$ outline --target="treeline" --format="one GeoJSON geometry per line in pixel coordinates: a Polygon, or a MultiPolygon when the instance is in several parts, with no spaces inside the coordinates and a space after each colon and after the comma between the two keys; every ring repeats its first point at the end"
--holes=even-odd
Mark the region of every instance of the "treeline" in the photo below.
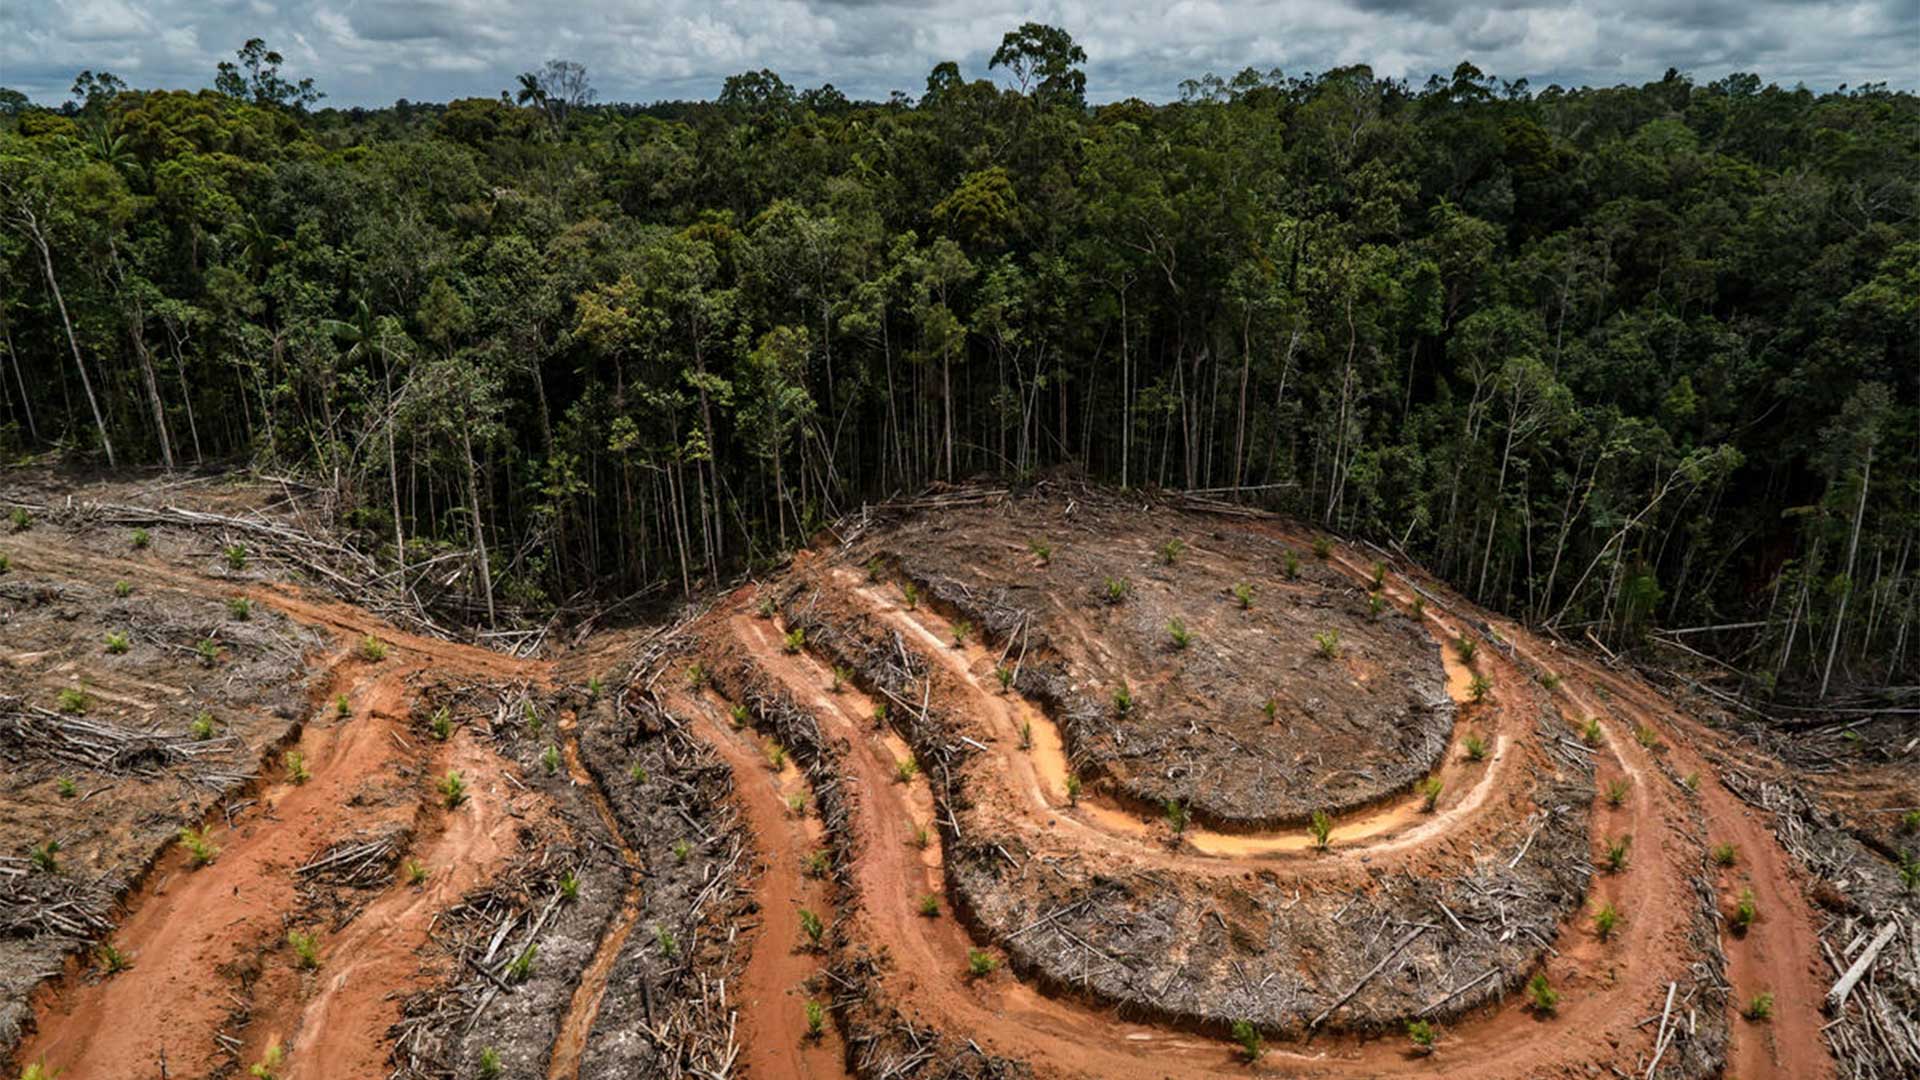
{"type": "Polygon", "coordinates": [[[248,461],[324,484],[367,546],[415,567],[420,587],[469,595],[478,617],[666,583],[687,592],[784,549],[859,501],[986,473],[1018,481],[1064,466],[1117,485],[1218,489],[1405,550],[1487,605],[1620,647],[1658,628],[1733,627],[1682,637],[1770,685],[1814,690],[1911,678],[1920,590],[1920,98],[1877,85],[1821,95],[1737,74],[1703,86],[1678,73],[1640,87],[1534,90],[1463,66],[1416,89],[1356,66],[1305,77],[1252,73],[1191,81],[1174,104],[1085,104],[1084,56],[1063,32],[1029,24],[994,56],[1012,88],[938,65],[919,98],[864,104],[755,71],[729,79],[717,101],[648,109],[596,105],[584,68],[552,62],[495,99],[334,111],[256,40],[203,91],[140,90],[85,72],[65,110],[42,110],[0,91],[0,445],[15,456],[58,450],[118,465],[248,461]]]}

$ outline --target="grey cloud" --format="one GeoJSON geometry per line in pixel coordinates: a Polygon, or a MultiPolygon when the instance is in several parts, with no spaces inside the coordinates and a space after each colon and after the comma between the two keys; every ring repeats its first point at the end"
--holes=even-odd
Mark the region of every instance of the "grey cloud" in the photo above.
{"type": "Polygon", "coordinates": [[[288,57],[288,74],[313,77],[336,105],[492,95],[549,57],[572,57],[588,64],[603,101],[712,96],[729,73],[768,66],[801,87],[830,81],[853,97],[883,98],[895,88],[918,94],[932,65],[953,58],[969,76],[981,76],[1001,34],[1029,18],[1065,26],[1086,47],[1091,98],[1170,100],[1183,79],[1253,67],[1297,74],[1359,62],[1417,85],[1465,60],[1498,77],[1568,85],[1656,79],[1670,65],[1705,80],[1748,69],[1771,81],[1826,87],[1880,80],[1905,89],[1920,86],[1920,5],[1908,0],[1570,0],[1045,0],[1021,5],[999,0],[429,0],[0,0],[0,81],[47,103],[60,102],[77,70],[108,68],[140,86],[208,86],[215,66],[250,36],[261,36],[288,57]]]}

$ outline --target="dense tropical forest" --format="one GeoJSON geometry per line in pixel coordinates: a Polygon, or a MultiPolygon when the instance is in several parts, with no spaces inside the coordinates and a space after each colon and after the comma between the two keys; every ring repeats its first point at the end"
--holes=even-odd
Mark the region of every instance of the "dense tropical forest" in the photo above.
{"type": "Polygon", "coordinates": [[[1404,551],[1491,607],[1620,649],[1663,627],[1750,674],[1757,689],[1808,695],[1913,678],[1920,572],[1920,97],[1874,85],[1821,94],[1739,73],[1704,84],[1677,72],[1644,86],[1540,89],[1461,66],[1418,87],[1359,68],[1195,78],[1169,103],[1088,104],[1083,52],[1063,31],[1031,24],[1008,34],[985,79],[939,64],[919,95],[866,103],[759,71],[728,78],[715,101],[602,105],[580,65],[553,60],[493,98],[337,110],[256,39],[198,90],[131,88],[109,73],[82,72],[61,109],[0,89],[0,455],[123,468],[245,464],[324,489],[360,542],[478,620],[506,621],[568,602],[688,593],[770,560],[862,501],[983,477],[1018,484],[1063,474],[1247,501],[1404,551]]]}

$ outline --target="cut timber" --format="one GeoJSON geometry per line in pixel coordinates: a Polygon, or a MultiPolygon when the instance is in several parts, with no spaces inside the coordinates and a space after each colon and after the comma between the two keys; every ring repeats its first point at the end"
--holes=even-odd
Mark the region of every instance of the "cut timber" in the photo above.
{"type": "Polygon", "coordinates": [[[1872,941],[1836,983],[1828,995],[1827,1004],[1830,1013],[1838,1014],[1844,1007],[1847,999],[1854,987],[1872,966],[1879,954],[1898,932],[1899,924],[1897,920],[1889,920],[1880,930],[1872,941]]]}

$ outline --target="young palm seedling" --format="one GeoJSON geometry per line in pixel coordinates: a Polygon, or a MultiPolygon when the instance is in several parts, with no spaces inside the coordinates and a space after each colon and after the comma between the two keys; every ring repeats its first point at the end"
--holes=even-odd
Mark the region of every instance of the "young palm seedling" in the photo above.
{"type": "Polygon", "coordinates": [[[348,717],[351,712],[351,705],[348,697],[344,692],[336,694],[334,701],[334,710],[337,717],[342,718],[348,717]]]}
{"type": "Polygon", "coordinates": [[[1312,543],[1312,549],[1316,559],[1325,560],[1330,558],[1333,548],[1333,541],[1327,537],[1316,537],[1312,543]]]}
{"type": "Polygon", "coordinates": [[[697,661],[688,665],[685,674],[686,683],[689,690],[697,693],[707,685],[708,676],[703,664],[697,661]]]}
{"type": "Polygon", "coordinates": [[[219,645],[213,638],[207,638],[199,641],[196,645],[196,652],[203,666],[210,668],[217,664],[219,656],[219,645]]]}
{"type": "Polygon", "coordinates": [[[1264,1051],[1262,1036],[1252,1023],[1246,1020],[1236,1020],[1231,1027],[1232,1038],[1240,1045],[1242,1057],[1249,1063],[1256,1061],[1263,1055],[1264,1051]]]}
{"type": "Polygon", "coordinates": [[[1318,653],[1323,658],[1329,660],[1335,659],[1340,655],[1341,647],[1341,635],[1337,628],[1314,633],[1314,639],[1318,653]]]}
{"type": "Polygon", "coordinates": [[[188,854],[190,866],[197,868],[210,864],[218,855],[220,849],[210,841],[204,829],[197,830],[190,827],[182,829],[179,835],[181,844],[188,854]]]}
{"type": "Polygon", "coordinates": [[[1608,782],[1604,790],[1605,798],[1609,807],[1617,809],[1622,806],[1629,790],[1629,784],[1623,777],[1608,782]]]}
{"type": "Polygon", "coordinates": [[[1189,821],[1189,814],[1187,808],[1177,799],[1170,798],[1165,801],[1164,816],[1173,833],[1177,837],[1183,835],[1189,821]]]}
{"type": "Polygon", "coordinates": [[[408,858],[403,864],[403,879],[407,885],[420,886],[427,881],[430,875],[430,871],[428,867],[416,859],[408,858]]]}
{"type": "Polygon", "coordinates": [[[1423,1020],[1414,1020],[1407,1023],[1407,1034],[1416,1054],[1425,1055],[1432,1054],[1437,1037],[1436,1031],[1430,1022],[1423,1020]]]}
{"type": "Polygon", "coordinates": [[[1297,554],[1288,549],[1282,557],[1282,573],[1289,580],[1299,579],[1301,563],[1297,554]]]}
{"type": "Polygon", "coordinates": [[[83,691],[76,688],[64,688],[57,693],[56,703],[60,712],[73,715],[80,715],[85,714],[90,706],[90,697],[83,691]]]}
{"type": "Polygon", "coordinates": [[[131,545],[136,550],[146,549],[150,544],[150,535],[147,529],[141,528],[136,528],[132,530],[130,539],[131,545]]]}
{"type": "Polygon", "coordinates": [[[556,745],[549,744],[542,753],[541,760],[545,772],[550,776],[556,774],[561,762],[561,754],[556,745]]]}
{"type": "Polygon", "coordinates": [[[560,896],[566,902],[571,903],[578,900],[580,889],[580,880],[571,870],[563,873],[557,881],[560,896]]]}
{"type": "Polygon", "coordinates": [[[94,956],[103,974],[110,976],[126,970],[132,966],[132,958],[110,942],[103,942],[94,949],[94,956]]]}
{"type": "Polygon", "coordinates": [[[48,874],[59,874],[58,855],[62,847],[57,840],[50,839],[31,849],[29,859],[33,867],[40,872],[48,874]]]}
{"type": "Polygon", "coordinates": [[[1180,539],[1174,538],[1166,541],[1159,549],[1159,554],[1162,564],[1169,566],[1175,565],[1185,549],[1184,543],[1180,539]]]}
{"type": "Polygon", "coordinates": [[[1476,672],[1469,681],[1469,694],[1472,700],[1477,703],[1483,701],[1492,688],[1492,681],[1486,676],[1476,672]]]}
{"type": "Polygon", "coordinates": [[[1612,933],[1620,920],[1620,914],[1613,904],[1609,902],[1603,902],[1592,916],[1596,936],[1603,942],[1609,940],[1612,933]]]}
{"type": "Polygon", "coordinates": [[[252,608],[251,600],[246,597],[230,597],[227,602],[227,609],[230,618],[236,621],[246,621],[251,618],[252,608]]]}
{"type": "Polygon", "coordinates": [[[360,657],[369,662],[381,662],[387,657],[388,647],[381,639],[369,633],[362,640],[359,647],[360,657]]]}
{"type": "Polygon", "coordinates": [[[906,582],[901,585],[905,607],[910,610],[917,609],[919,594],[917,586],[911,582],[906,582]]]}
{"type": "Polygon", "coordinates": [[[832,669],[831,689],[833,693],[839,694],[852,679],[852,672],[848,667],[841,665],[835,665],[832,669]]]}
{"type": "Polygon", "coordinates": [[[1066,778],[1065,787],[1069,805],[1076,806],[1082,789],[1082,782],[1078,774],[1069,774],[1066,778]]]}
{"type": "Polygon", "coordinates": [[[1746,1019],[1753,1022],[1764,1022],[1770,1020],[1773,1012],[1774,996],[1771,992],[1762,992],[1753,996],[1743,1010],[1743,1014],[1746,1019]]]}
{"type": "Polygon", "coordinates": [[[1544,971],[1535,974],[1529,982],[1527,988],[1530,1008],[1543,1015],[1551,1015],[1555,1013],[1560,995],[1551,985],[1544,971]]]}
{"type": "Polygon", "coordinates": [[[129,648],[129,638],[127,634],[122,632],[110,632],[105,635],[105,651],[110,654],[117,655],[126,653],[129,648]]]}
{"type": "Polygon", "coordinates": [[[1029,547],[1041,566],[1050,565],[1053,548],[1051,544],[1037,541],[1029,541],[1029,547]]]}
{"type": "Polygon", "coordinates": [[[1479,762],[1485,759],[1487,751],[1487,746],[1484,739],[1479,734],[1468,734],[1463,741],[1463,746],[1466,759],[1473,762],[1479,762]]]}
{"type": "Polygon", "coordinates": [[[1628,866],[1631,837],[1625,836],[1617,838],[1608,837],[1604,842],[1603,868],[1610,873],[1620,873],[1628,866]]]}
{"type": "Polygon", "coordinates": [[[1126,716],[1132,711],[1134,704],[1134,699],[1129,686],[1123,682],[1113,691],[1112,699],[1116,714],[1126,716]]]}
{"type": "Polygon", "coordinates": [[[991,953],[977,948],[969,948],[968,953],[968,975],[973,978],[982,978],[991,974],[998,967],[998,961],[991,953]]]}
{"type": "Polygon", "coordinates": [[[812,950],[818,950],[824,934],[825,924],[818,914],[808,909],[799,910],[800,925],[807,940],[807,947],[812,950]]]}
{"type": "Polygon", "coordinates": [[[796,817],[804,817],[806,804],[804,794],[795,792],[787,797],[787,804],[790,814],[796,817]]]}
{"type": "Polygon", "coordinates": [[[688,861],[692,852],[692,844],[683,838],[675,841],[672,849],[676,863],[683,865],[688,861]]]}
{"type": "Polygon", "coordinates": [[[1185,650],[1190,644],[1193,637],[1182,620],[1176,617],[1168,620],[1167,629],[1173,647],[1177,650],[1185,650]]]}
{"type": "Polygon", "coordinates": [[[215,723],[212,714],[208,711],[202,709],[189,724],[189,731],[196,740],[205,741],[212,738],[215,732],[215,723]]]}
{"type": "Polygon", "coordinates": [[[663,925],[657,925],[655,929],[656,945],[661,957],[672,958],[678,954],[677,939],[670,929],[663,925]]]}
{"type": "Polygon", "coordinates": [[[290,783],[297,785],[304,784],[310,777],[310,773],[305,763],[304,753],[296,750],[288,750],[282,756],[282,764],[286,779],[290,783]]]}
{"type": "Polygon", "coordinates": [[[1586,720],[1581,733],[1583,742],[1590,747],[1598,747],[1603,739],[1603,732],[1598,718],[1589,716],[1586,720]]]}
{"type": "Polygon", "coordinates": [[[1254,595],[1251,586],[1245,583],[1238,583],[1232,587],[1232,594],[1241,610],[1251,610],[1254,595]]]}
{"type": "Polygon", "coordinates": [[[537,958],[538,944],[529,944],[509,962],[506,968],[504,981],[511,984],[522,983],[531,976],[537,958]]]}
{"type": "Polygon", "coordinates": [[[807,1027],[807,1036],[810,1040],[818,1041],[823,1037],[825,1017],[825,1010],[822,1004],[816,1000],[809,999],[805,1005],[805,1011],[807,1027]]]}
{"type": "Polygon", "coordinates": [[[951,624],[951,635],[954,648],[963,648],[970,637],[973,629],[972,624],[966,620],[958,620],[951,624]]]}
{"type": "Polygon", "coordinates": [[[996,665],[994,673],[996,679],[999,683],[1002,693],[1008,692],[1015,677],[1014,669],[1006,664],[996,665]]]}
{"type": "Polygon", "coordinates": [[[1736,900],[1729,922],[1737,935],[1744,935],[1758,919],[1757,901],[1751,888],[1743,888],[1736,900]]]}
{"type": "Polygon", "coordinates": [[[56,794],[63,799],[70,799],[77,796],[78,790],[76,782],[71,777],[61,777],[56,780],[56,794]]]}
{"type": "Polygon", "coordinates": [[[1116,605],[1125,601],[1131,593],[1131,585],[1128,579],[1108,577],[1104,583],[1104,600],[1111,605],[1116,605]]]}
{"type": "Polygon", "coordinates": [[[783,640],[783,651],[789,655],[797,655],[805,643],[806,637],[804,628],[796,627],[786,633],[783,640]]]}
{"type": "Polygon", "coordinates": [[[932,893],[922,894],[918,904],[918,910],[921,917],[932,918],[939,916],[940,910],[938,898],[932,893]]]}
{"type": "Polygon", "coordinates": [[[1734,844],[1727,842],[1716,845],[1711,852],[1711,858],[1715,865],[1722,867],[1733,867],[1737,861],[1737,850],[1734,844]]]}
{"type": "Polygon", "coordinates": [[[458,770],[448,772],[436,788],[442,796],[445,806],[449,809],[455,809],[466,800],[466,784],[462,775],[458,770]]]}
{"type": "Polygon", "coordinates": [[[296,968],[307,970],[317,969],[320,965],[319,947],[316,935],[296,930],[290,930],[287,935],[287,941],[294,954],[294,963],[296,968]]]}
{"type": "Polygon", "coordinates": [[[453,726],[450,710],[444,706],[435,711],[430,721],[430,731],[434,740],[443,742],[450,738],[453,726]]]}
{"type": "Polygon", "coordinates": [[[1313,838],[1316,849],[1326,851],[1329,846],[1332,827],[1331,818],[1322,810],[1315,810],[1310,817],[1309,830],[1313,838]]]}
{"type": "Polygon", "coordinates": [[[1471,664],[1477,652],[1477,643],[1471,638],[1461,635],[1454,640],[1456,655],[1462,663],[1471,664]]]}
{"type": "Polygon", "coordinates": [[[918,773],[919,769],[916,758],[910,755],[896,764],[895,781],[902,784],[909,783],[918,773]]]}
{"type": "Polygon", "coordinates": [[[1419,790],[1423,798],[1423,809],[1429,813],[1434,812],[1443,789],[1443,782],[1436,776],[1423,780],[1419,786],[1419,790]]]}
{"type": "Polygon", "coordinates": [[[482,1080],[495,1080],[502,1075],[502,1063],[499,1053],[493,1047],[483,1047],[480,1052],[479,1063],[479,1075],[482,1080]]]}
{"type": "Polygon", "coordinates": [[[225,548],[224,553],[229,568],[237,572],[245,569],[248,561],[248,553],[245,547],[241,545],[235,544],[225,548]]]}

